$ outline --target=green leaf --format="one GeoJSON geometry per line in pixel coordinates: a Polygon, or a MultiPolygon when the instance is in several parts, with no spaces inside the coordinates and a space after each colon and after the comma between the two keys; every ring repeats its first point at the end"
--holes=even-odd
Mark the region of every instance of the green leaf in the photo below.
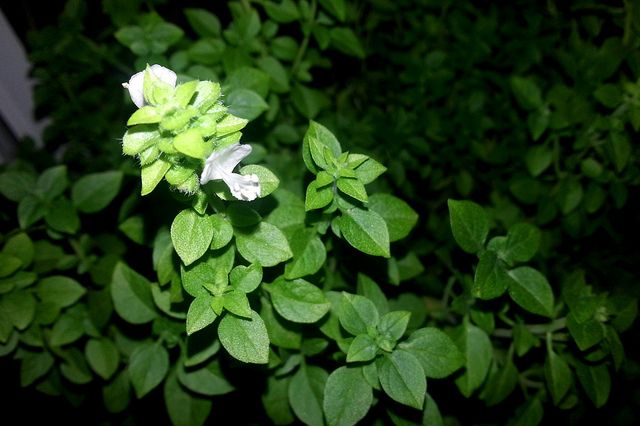
{"type": "Polygon", "coordinates": [[[379,379],[382,387],[386,394],[396,401],[401,403],[418,409],[422,409],[425,396],[427,383],[420,362],[410,352],[398,349],[383,358],[378,367],[379,379]]]}
{"type": "MultiPolygon", "coordinates": [[[[289,76],[287,70],[278,59],[271,56],[266,56],[258,59],[257,63],[260,68],[270,76],[270,87],[272,91],[280,93],[285,93],[290,91],[289,76]]],[[[280,124],[280,129],[291,129],[291,127],[285,127],[287,124],[280,124]]],[[[298,143],[297,131],[295,138],[298,143]]]]}
{"type": "Polygon", "coordinates": [[[247,293],[253,292],[260,284],[262,282],[263,272],[261,265],[257,264],[252,264],[247,267],[242,265],[237,266],[231,271],[230,278],[231,285],[237,290],[247,293]]]}
{"type": "Polygon", "coordinates": [[[212,362],[206,366],[196,369],[187,369],[180,367],[178,369],[178,378],[181,384],[190,390],[199,394],[207,396],[223,395],[234,390],[234,388],[224,377],[217,362],[212,362]]]}
{"type": "MultiPolygon", "coordinates": [[[[339,142],[332,132],[324,126],[312,120],[311,121],[303,139],[302,154],[305,164],[312,173],[317,174],[319,170],[316,165],[316,159],[312,155],[312,145],[320,147],[326,146],[336,159],[341,154],[342,150],[339,142]]],[[[326,164],[318,164],[319,167],[326,166],[326,164]]]]}
{"type": "Polygon", "coordinates": [[[261,222],[256,227],[248,228],[236,228],[235,232],[237,249],[240,254],[244,258],[251,263],[258,263],[264,267],[269,267],[274,266],[289,259],[293,255],[285,236],[280,229],[266,222],[261,222]]]}
{"type": "Polygon", "coordinates": [[[114,413],[120,412],[126,409],[129,404],[131,390],[128,370],[124,369],[109,383],[104,386],[102,393],[105,406],[109,412],[114,413]]]}
{"type": "Polygon", "coordinates": [[[211,222],[213,231],[213,235],[211,243],[211,249],[216,250],[224,247],[230,242],[233,237],[233,228],[228,218],[220,214],[214,214],[209,217],[211,222]]]}
{"type": "Polygon", "coordinates": [[[337,188],[343,193],[359,201],[366,203],[368,200],[367,192],[362,182],[355,178],[340,177],[337,181],[337,188]]]}
{"type": "Polygon", "coordinates": [[[243,175],[255,174],[258,177],[260,185],[260,193],[259,198],[263,198],[269,195],[277,189],[280,185],[280,181],[276,175],[272,171],[265,167],[260,165],[251,164],[244,166],[240,169],[240,174],[243,175]]]}
{"type": "Polygon", "coordinates": [[[389,238],[391,242],[405,238],[417,223],[418,219],[417,213],[404,201],[390,194],[375,194],[369,197],[369,209],[379,214],[386,222],[389,234],[389,238]]]}
{"type": "Polygon", "coordinates": [[[130,323],[135,324],[141,324],[149,322],[157,317],[157,313],[151,292],[150,283],[146,278],[132,270],[124,263],[118,262],[114,269],[111,284],[111,293],[115,309],[118,315],[130,323]]]}
{"type": "Polygon", "coordinates": [[[340,230],[345,239],[355,248],[367,254],[377,256],[390,257],[389,235],[386,223],[382,217],[377,213],[371,210],[367,210],[356,208],[352,208],[343,212],[339,219],[340,230]]]}
{"type": "Polygon", "coordinates": [[[534,141],[538,140],[549,126],[551,117],[551,113],[549,109],[543,107],[537,110],[530,112],[527,118],[527,122],[528,128],[532,138],[534,141]]]}
{"type": "Polygon", "coordinates": [[[363,296],[373,302],[379,314],[384,315],[389,311],[388,301],[385,295],[377,284],[371,279],[362,273],[358,273],[357,280],[357,293],[363,296]]]}
{"type": "Polygon", "coordinates": [[[599,321],[593,318],[589,318],[588,320],[581,322],[577,321],[574,314],[572,313],[567,316],[567,326],[571,335],[575,341],[579,349],[582,351],[586,350],[601,342],[604,337],[604,327],[599,321]]]}
{"type": "Polygon", "coordinates": [[[552,396],[554,404],[558,406],[571,387],[573,381],[571,371],[567,363],[558,355],[553,351],[550,345],[548,345],[547,356],[544,367],[544,370],[547,387],[552,396]]]}
{"type": "Polygon", "coordinates": [[[226,213],[232,225],[236,227],[250,227],[258,224],[261,220],[260,214],[248,206],[244,203],[232,203],[227,209],[226,213]]]}
{"type": "Polygon", "coordinates": [[[533,397],[526,402],[517,409],[515,418],[508,424],[515,426],[536,426],[540,424],[544,415],[544,409],[538,397],[533,397]]]}
{"type": "Polygon", "coordinates": [[[380,334],[394,341],[398,341],[404,334],[407,328],[411,314],[409,311],[393,311],[385,314],[381,317],[377,327],[380,334]]]}
{"type": "Polygon", "coordinates": [[[141,215],[136,215],[128,218],[121,223],[117,228],[130,239],[135,242],[139,244],[144,244],[145,242],[144,220],[141,215]]]}
{"type": "Polygon", "coordinates": [[[221,31],[221,25],[217,16],[204,9],[196,8],[185,8],[184,11],[186,17],[189,23],[196,33],[202,37],[216,37],[220,35],[221,31]]]}
{"type": "Polygon", "coordinates": [[[593,366],[578,362],[575,366],[576,374],[582,386],[594,405],[598,408],[602,407],[607,402],[611,388],[611,378],[606,364],[601,364],[593,366]]]}
{"type": "Polygon", "coordinates": [[[346,358],[347,362],[365,362],[374,359],[378,351],[378,346],[373,338],[367,334],[360,334],[354,338],[349,347],[346,358]]]}
{"type": "Polygon", "coordinates": [[[187,367],[195,366],[205,362],[215,355],[219,350],[221,345],[217,337],[217,329],[213,327],[208,327],[199,332],[187,336],[186,341],[186,347],[184,365],[187,367]]]}
{"type": "Polygon", "coordinates": [[[552,289],[544,275],[530,267],[524,266],[508,271],[513,281],[510,281],[508,290],[511,297],[516,303],[526,310],[535,314],[551,317],[553,316],[554,300],[552,289]]]}
{"type": "Polygon", "coordinates": [[[83,336],[85,329],[82,317],[74,312],[70,311],[57,318],[58,319],[53,326],[49,338],[49,343],[52,347],[65,345],[74,342],[83,336]]]}
{"type": "Polygon", "coordinates": [[[481,386],[487,376],[493,357],[493,351],[490,339],[486,333],[481,329],[472,325],[467,320],[461,328],[460,328],[456,343],[464,357],[465,372],[454,381],[461,392],[465,397],[469,397],[475,389],[481,386]]]}
{"type": "Polygon", "coordinates": [[[158,109],[150,105],[147,105],[140,108],[133,113],[127,121],[127,125],[131,126],[139,124],[153,124],[158,123],[162,120],[162,116],[158,109]]]}
{"type": "Polygon", "coordinates": [[[320,0],[320,5],[328,11],[341,21],[345,21],[347,12],[346,5],[344,0],[320,0]]]}
{"type": "Polygon", "coordinates": [[[522,107],[527,110],[534,110],[543,106],[543,103],[541,91],[533,80],[527,78],[516,76],[512,76],[510,80],[511,88],[517,101],[520,105],[522,107]]]}
{"type": "Polygon", "coordinates": [[[526,223],[519,223],[510,227],[507,237],[504,249],[501,253],[502,257],[508,262],[526,262],[533,258],[539,247],[541,239],[541,231],[536,227],[526,223]]]}
{"type": "Polygon", "coordinates": [[[191,128],[175,136],[173,140],[173,147],[179,152],[187,156],[200,160],[204,159],[209,149],[208,145],[204,141],[198,129],[191,128]]]}
{"type": "Polygon", "coordinates": [[[72,305],[78,301],[87,291],[76,281],[68,277],[62,276],[49,276],[39,281],[36,288],[36,293],[43,302],[51,303],[60,308],[64,308],[72,305]]]}
{"type": "Polygon", "coordinates": [[[460,201],[449,199],[448,203],[452,233],[459,246],[465,251],[469,253],[477,253],[483,246],[489,231],[489,221],[487,215],[482,207],[475,203],[466,200],[460,201]]]}
{"type": "Polygon", "coordinates": [[[37,180],[34,192],[42,199],[46,201],[51,201],[53,200],[62,194],[69,184],[67,176],[67,170],[66,166],[62,165],[49,168],[42,173],[37,180]]]}
{"type": "Polygon", "coordinates": [[[5,318],[19,330],[23,330],[27,328],[34,318],[37,303],[35,298],[30,291],[23,290],[19,290],[12,292],[0,299],[0,312],[4,313],[5,318]]]}
{"type": "Polygon", "coordinates": [[[499,369],[494,363],[493,372],[489,377],[485,386],[480,394],[480,398],[483,399],[488,406],[494,406],[505,400],[513,391],[518,383],[518,371],[511,359],[507,359],[504,365],[499,369]]]}
{"type": "Polygon", "coordinates": [[[238,316],[245,318],[252,318],[252,313],[247,296],[244,292],[237,290],[233,289],[222,294],[223,303],[224,309],[238,316]]]}
{"type": "Polygon", "coordinates": [[[399,347],[408,351],[414,355],[420,363],[426,376],[432,378],[443,378],[450,375],[461,367],[465,361],[463,355],[450,337],[441,330],[431,327],[417,329],[412,333],[407,341],[400,343],[399,347]]]}
{"type": "Polygon", "coordinates": [[[18,205],[17,216],[18,214],[18,221],[21,229],[25,229],[38,221],[47,213],[48,207],[37,197],[30,194],[21,199],[18,205]]]}
{"type": "Polygon", "coordinates": [[[267,364],[269,356],[269,339],[265,325],[262,319],[256,312],[252,311],[252,316],[250,320],[234,316],[230,314],[226,314],[220,322],[218,330],[219,338],[224,348],[235,358],[243,362],[250,363],[267,364]]]}
{"type": "Polygon", "coordinates": [[[553,151],[549,148],[543,145],[537,145],[528,150],[525,156],[525,163],[530,174],[534,177],[536,177],[543,173],[551,164],[553,160],[553,151]]]}
{"type": "MultiPolygon", "coordinates": [[[[305,117],[311,119],[315,118],[322,110],[329,106],[330,102],[327,96],[324,92],[317,90],[308,88],[300,84],[296,84],[291,93],[291,98],[296,109],[305,117]]],[[[303,159],[304,157],[304,150],[303,152],[303,159]]]]}
{"type": "Polygon", "coordinates": [[[80,211],[84,213],[93,213],[102,210],[109,205],[119,192],[121,186],[123,175],[122,171],[109,171],[105,172],[89,174],[82,177],[73,184],[72,189],[71,198],[74,206],[80,211]]]}
{"type": "Polygon", "coordinates": [[[209,248],[213,238],[214,230],[212,222],[208,216],[201,216],[191,209],[187,209],[181,211],[175,218],[171,227],[171,237],[175,250],[186,266],[197,260],[205,254],[209,248]]]}
{"type": "Polygon", "coordinates": [[[261,309],[260,313],[265,323],[268,333],[269,338],[272,344],[279,347],[289,349],[300,349],[301,345],[301,334],[299,328],[283,319],[273,311],[273,308],[270,301],[265,298],[261,298],[261,309]]]}
{"type": "Polygon", "coordinates": [[[364,59],[366,55],[363,47],[358,38],[352,30],[352,29],[344,27],[338,27],[330,29],[330,36],[332,45],[337,49],[345,54],[359,58],[364,59]]]}
{"type": "MultiPolygon", "coordinates": [[[[26,268],[32,263],[35,251],[33,243],[30,237],[25,233],[18,233],[7,239],[2,252],[3,255],[7,255],[19,259],[22,267],[26,268]]],[[[0,275],[10,275],[8,273],[0,275]]]]}
{"type": "Polygon", "coordinates": [[[632,151],[632,147],[626,134],[618,132],[611,132],[608,142],[605,146],[609,156],[612,160],[615,166],[617,172],[622,172],[628,164],[632,151]]]}
{"type": "Polygon", "coordinates": [[[285,278],[292,279],[314,274],[319,271],[324,264],[326,259],[326,250],[324,245],[317,235],[315,230],[302,226],[288,227],[286,234],[294,257],[285,265],[285,278]]]}
{"type": "Polygon", "coordinates": [[[296,6],[296,3],[292,0],[283,0],[282,2],[278,3],[271,1],[264,2],[265,10],[268,16],[276,22],[281,23],[287,23],[292,22],[298,19],[300,15],[296,6]]]}
{"type": "Polygon", "coordinates": [[[141,192],[141,196],[147,195],[152,192],[165,175],[170,168],[171,164],[161,159],[157,159],[152,163],[144,166],[141,170],[141,183],[142,181],[141,192]]]}
{"type": "Polygon", "coordinates": [[[147,343],[137,347],[132,353],[129,359],[128,371],[130,379],[137,397],[141,398],[159,385],[165,377],[169,369],[169,355],[166,349],[160,343],[147,343]]]}
{"type": "Polygon", "coordinates": [[[379,322],[379,314],[374,304],[368,299],[359,295],[354,295],[344,292],[342,292],[343,297],[338,309],[338,315],[340,323],[348,332],[355,336],[362,334],[366,334],[370,328],[374,331],[379,322]]]}
{"type": "Polygon", "coordinates": [[[279,314],[286,319],[298,323],[314,323],[321,319],[329,310],[331,306],[321,289],[304,280],[300,279],[290,281],[280,277],[272,284],[268,286],[272,299],[273,306],[279,314]]]}
{"type": "Polygon", "coordinates": [[[293,422],[294,418],[288,398],[288,393],[290,378],[286,377],[269,376],[267,379],[266,389],[261,398],[263,406],[269,419],[276,425],[285,425],[293,422]]]}
{"type": "Polygon", "coordinates": [[[167,411],[173,425],[178,426],[197,426],[202,425],[206,422],[212,407],[212,403],[210,399],[196,396],[184,389],[177,380],[177,376],[174,371],[168,376],[164,386],[164,400],[167,411]]]}
{"type": "Polygon", "coordinates": [[[249,89],[237,89],[228,94],[225,102],[229,108],[229,113],[241,118],[249,120],[253,120],[269,108],[269,106],[259,94],[249,89]]]}
{"type": "Polygon", "coordinates": [[[332,186],[327,186],[319,187],[317,180],[311,181],[307,187],[305,199],[305,210],[308,211],[316,209],[320,209],[325,207],[330,204],[334,197],[334,190],[332,186]]]}
{"type": "Polygon", "coordinates": [[[324,391],[323,410],[325,415],[326,421],[329,426],[350,426],[354,425],[366,415],[373,401],[373,396],[372,389],[363,376],[360,368],[340,367],[332,372],[328,377],[324,391]]]}
{"type": "Polygon", "coordinates": [[[497,257],[493,251],[488,250],[481,253],[479,257],[479,261],[476,270],[472,290],[474,296],[486,300],[501,296],[507,289],[512,279],[506,269],[504,262],[497,257]]]}
{"type": "Polygon", "coordinates": [[[33,191],[36,183],[36,178],[31,173],[19,171],[8,171],[0,174],[0,193],[10,200],[15,202],[19,202],[33,191]]]}
{"type": "Polygon", "coordinates": [[[303,364],[291,378],[288,390],[288,400],[296,416],[306,424],[312,426],[324,426],[322,406],[323,408],[323,395],[328,375],[326,371],[319,367],[303,364]]]}
{"type": "Polygon", "coordinates": [[[104,338],[99,339],[90,339],[85,346],[85,354],[87,361],[92,369],[101,377],[106,380],[108,380],[114,375],[118,368],[120,360],[120,355],[116,346],[111,340],[104,338]]]}
{"type": "Polygon", "coordinates": [[[204,328],[214,322],[217,316],[211,307],[211,304],[213,300],[212,296],[208,294],[200,294],[191,303],[187,312],[186,325],[186,331],[188,336],[204,328]]]}
{"type": "Polygon", "coordinates": [[[20,375],[20,384],[23,388],[30,385],[48,373],[54,363],[54,358],[47,352],[34,352],[25,350],[21,356],[20,375]]]}
{"type": "Polygon", "coordinates": [[[77,213],[74,207],[66,197],[59,197],[51,203],[45,216],[45,220],[48,226],[57,231],[73,234],[80,228],[80,221],[77,213]]]}

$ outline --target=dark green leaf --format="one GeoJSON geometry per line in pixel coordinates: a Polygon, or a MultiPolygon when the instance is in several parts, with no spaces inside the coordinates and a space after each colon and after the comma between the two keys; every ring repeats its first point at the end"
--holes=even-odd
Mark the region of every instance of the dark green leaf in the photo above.
{"type": "Polygon", "coordinates": [[[419,361],[427,377],[436,378],[443,378],[448,376],[461,367],[464,363],[464,359],[463,355],[450,337],[440,330],[432,327],[419,329],[412,333],[407,341],[400,344],[400,347],[412,353],[419,361]]]}
{"type": "Polygon", "coordinates": [[[167,350],[158,343],[149,343],[138,346],[130,356],[128,368],[129,376],[137,397],[141,398],[159,385],[165,377],[169,368],[169,356],[167,350]]]}
{"type": "Polygon", "coordinates": [[[330,309],[330,304],[321,289],[304,280],[300,279],[289,281],[281,277],[268,287],[271,294],[273,305],[277,312],[286,319],[298,323],[312,323],[317,321],[323,317],[330,309]]]}
{"type": "Polygon", "coordinates": [[[454,238],[460,247],[465,251],[469,253],[477,253],[483,246],[489,231],[489,223],[487,215],[482,207],[470,201],[466,201],[448,200],[451,227],[454,238]]]}

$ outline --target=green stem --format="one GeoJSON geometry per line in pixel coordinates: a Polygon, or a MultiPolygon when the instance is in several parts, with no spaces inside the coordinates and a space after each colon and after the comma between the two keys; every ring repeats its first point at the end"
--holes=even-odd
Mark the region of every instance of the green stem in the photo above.
{"type": "MultiPolygon", "coordinates": [[[[552,333],[560,330],[566,328],[566,317],[562,317],[555,320],[549,323],[545,324],[534,324],[524,326],[533,334],[540,335],[544,335],[548,333],[552,333]]],[[[513,329],[496,328],[492,334],[493,336],[503,338],[513,338],[513,329]]],[[[554,336],[554,340],[562,341],[566,340],[564,335],[561,334],[554,336]]]]}
{"type": "Polygon", "coordinates": [[[305,35],[303,40],[299,48],[293,63],[291,70],[291,79],[294,80],[306,52],[311,35],[314,24],[316,12],[317,7],[316,0],[312,0],[311,11],[311,16],[309,22],[309,28],[305,35]]]}

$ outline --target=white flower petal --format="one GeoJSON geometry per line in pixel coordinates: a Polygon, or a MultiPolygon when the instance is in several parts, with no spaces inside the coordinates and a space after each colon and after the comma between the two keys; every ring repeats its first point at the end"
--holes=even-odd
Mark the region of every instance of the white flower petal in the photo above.
{"type": "Polygon", "coordinates": [[[240,161],[241,161],[251,153],[252,149],[251,145],[236,143],[222,149],[215,151],[207,158],[203,172],[201,176],[201,185],[211,180],[224,179],[225,174],[230,174],[240,161]]]}
{"type": "Polygon", "coordinates": [[[241,145],[237,143],[211,153],[207,159],[199,183],[204,184],[212,180],[223,180],[229,188],[232,195],[239,200],[250,201],[256,199],[260,194],[260,187],[259,178],[256,174],[242,175],[233,172],[233,170],[241,160],[250,154],[252,149],[250,145],[241,145]]]}
{"type": "Polygon", "coordinates": [[[133,75],[130,79],[128,83],[122,83],[123,87],[127,89],[134,104],[139,108],[145,105],[143,92],[144,80],[144,70],[133,75]]]}
{"type": "MultiPolygon", "coordinates": [[[[122,86],[127,89],[134,104],[139,108],[140,108],[146,104],[144,97],[144,81],[145,69],[133,75],[130,79],[128,83],[122,83],[122,86]]],[[[155,64],[149,67],[151,73],[161,81],[175,87],[177,81],[177,77],[176,73],[169,69],[157,64],[155,64]]]]}
{"type": "Polygon", "coordinates": [[[154,76],[156,76],[160,80],[174,87],[175,87],[177,80],[177,76],[175,72],[167,68],[157,64],[153,64],[155,65],[150,66],[150,70],[154,76]]]}

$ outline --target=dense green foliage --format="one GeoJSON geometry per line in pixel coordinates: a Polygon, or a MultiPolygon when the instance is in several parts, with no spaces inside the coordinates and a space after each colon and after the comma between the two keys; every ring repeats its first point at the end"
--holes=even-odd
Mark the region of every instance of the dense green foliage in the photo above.
{"type": "Polygon", "coordinates": [[[614,424],[633,424],[640,367],[632,340],[637,337],[638,215],[640,100],[640,6],[631,1],[518,2],[507,7],[490,2],[431,0],[250,0],[196,4],[189,2],[103,0],[99,9],[90,1],[69,0],[57,24],[29,34],[39,110],[52,118],[40,150],[22,143],[19,159],[0,170],[0,362],[10,379],[3,382],[3,392],[46,396],[35,401],[45,407],[66,399],[56,410],[77,410],[80,422],[203,424],[207,419],[238,424],[512,424],[522,425],[602,419],[614,424]],[[145,79],[136,102],[133,74],[145,79]],[[175,71],[177,83],[157,69],[155,63],[175,71]],[[128,80],[129,90],[137,110],[120,84],[128,80]]]}

